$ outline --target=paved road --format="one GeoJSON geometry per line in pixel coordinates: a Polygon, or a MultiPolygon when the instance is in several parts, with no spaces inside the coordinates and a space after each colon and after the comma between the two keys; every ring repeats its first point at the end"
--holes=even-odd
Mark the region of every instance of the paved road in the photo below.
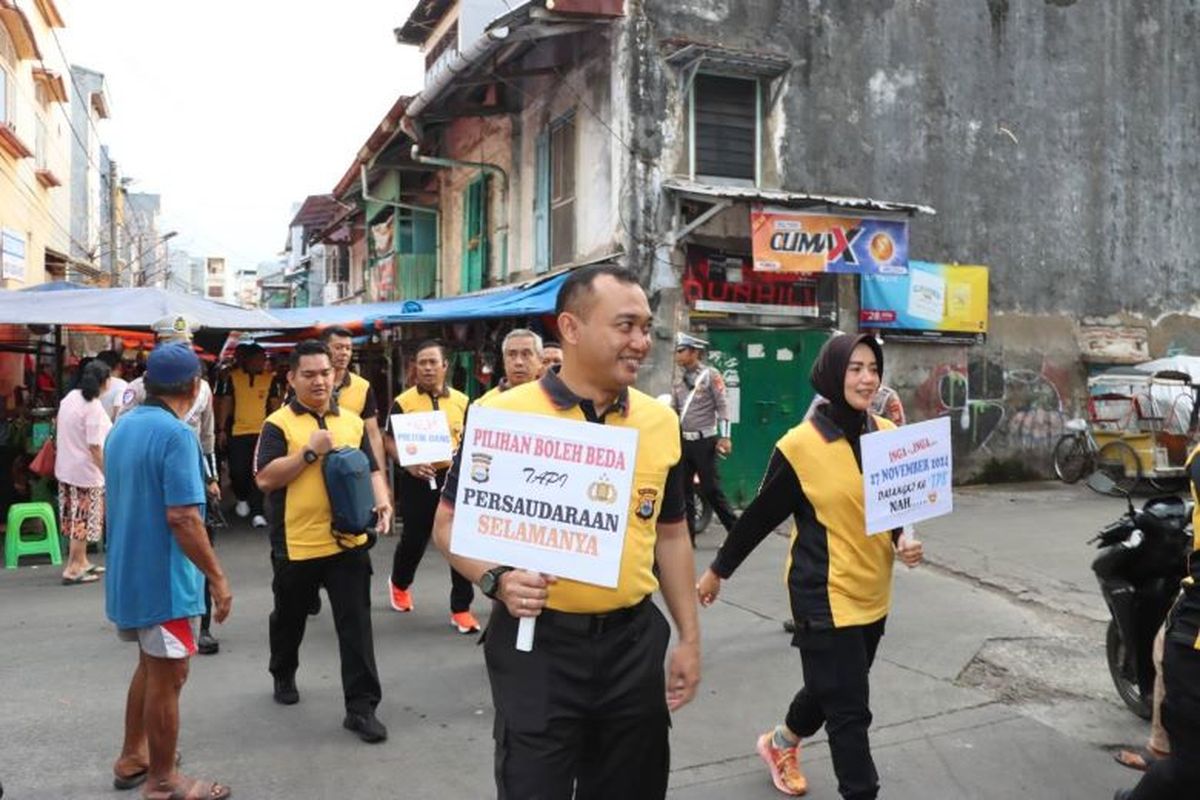
{"type": "MultiPolygon", "coordinates": [[[[873,675],[874,743],[886,798],[1106,798],[1135,777],[1112,762],[1104,746],[1143,738],[1146,726],[1119,706],[1102,665],[1102,608],[1087,568],[1089,531],[1120,511],[1120,504],[1077,489],[1039,485],[961,491],[955,516],[922,528],[934,566],[897,572],[895,606],[873,675]]],[[[375,634],[385,693],[380,715],[392,732],[388,743],[367,747],[342,729],[336,645],[328,610],[310,623],[298,679],[302,702],[287,708],[272,703],[266,666],[266,615],[271,601],[266,546],[261,533],[238,529],[226,533],[218,545],[235,590],[234,617],[221,629],[222,654],[196,660],[184,695],[181,746],[188,771],[230,782],[238,798],[481,798],[494,796],[491,778],[491,711],[482,658],[473,638],[459,636],[448,627],[448,574],[437,553],[430,553],[416,581],[416,612],[398,616],[386,604],[385,577],[392,543],[385,541],[375,553],[375,634]]],[[[113,798],[108,771],[119,742],[124,693],[135,656],[104,620],[101,586],[62,587],[51,567],[28,567],[0,573],[1,776],[8,798],[113,798]]],[[[705,679],[698,699],[674,718],[671,798],[778,798],[753,750],[754,736],[777,722],[800,683],[799,659],[778,625],[787,608],[781,580],[786,539],[772,535],[746,563],[715,606],[703,612],[705,679]]],[[[836,799],[836,784],[822,736],[807,745],[804,758],[815,800],[836,799]]],[[[698,562],[709,560],[721,533],[702,535],[698,562]]]]}

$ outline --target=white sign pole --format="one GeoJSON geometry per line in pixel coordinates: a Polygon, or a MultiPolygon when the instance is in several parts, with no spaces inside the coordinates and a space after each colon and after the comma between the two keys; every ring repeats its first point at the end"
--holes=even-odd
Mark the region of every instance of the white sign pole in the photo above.
{"type": "Polygon", "coordinates": [[[515,649],[522,652],[531,652],[533,647],[533,642],[536,624],[536,617],[521,617],[519,623],[515,649]]]}

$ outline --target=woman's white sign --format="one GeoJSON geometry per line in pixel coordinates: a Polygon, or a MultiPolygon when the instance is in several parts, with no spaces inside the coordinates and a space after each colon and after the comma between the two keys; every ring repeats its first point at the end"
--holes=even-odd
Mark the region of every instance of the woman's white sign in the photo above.
{"type": "Polygon", "coordinates": [[[863,435],[861,442],[864,499],[867,531],[873,533],[880,533],[908,524],[951,513],[953,509],[951,432],[949,417],[941,417],[891,430],[863,435]]]}

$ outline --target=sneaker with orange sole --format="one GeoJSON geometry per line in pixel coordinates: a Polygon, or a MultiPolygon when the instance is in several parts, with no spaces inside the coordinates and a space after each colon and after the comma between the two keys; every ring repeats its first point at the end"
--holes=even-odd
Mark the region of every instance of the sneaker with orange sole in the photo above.
{"type": "Polygon", "coordinates": [[[761,734],[757,741],[756,751],[768,767],[775,787],[781,792],[790,796],[801,796],[807,793],[807,782],[799,767],[799,744],[790,748],[778,748],[773,745],[774,730],[761,734]]]}
{"type": "Polygon", "coordinates": [[[457,629],[460,634],[468,634],[478,632],[481,626],[478,621],[470,611],[463,611],[465,612],[452,613],[450,619],[450,624],[457,629]]]}
{"type": "Polygon", "coordinates": [[[397,587],[389,582],[391,606],[395,611],[404,613],[412,611],[413,607],[411,592],[406,589],[401,589],[397,587]]]}

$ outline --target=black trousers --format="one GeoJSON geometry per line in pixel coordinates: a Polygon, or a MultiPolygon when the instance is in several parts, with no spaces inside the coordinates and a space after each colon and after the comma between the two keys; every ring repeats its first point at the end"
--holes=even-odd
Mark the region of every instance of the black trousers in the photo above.
{"type": "Polygon", "coordinates": [[[254,456],[258,438],[257,434],[230,436],[228,447],[228,462],[231,482],[237,500],[247,502],[250,506],[252,515],[263,515],[263,497],[254,480],[254,456]]]}
{"type": "Polygon", "coordinates": [[[669,716],[665,699],[664,659],[671,628],[657,607],[647,600],[609,625],[589,624],[587,615],[559,615],[547,611],[538,619],[532,652],[515,650],[517,622],[500,603],[495,603],[483,644],[495,709],[495,774],[499,800],[662,800],[666,795],[669,765],[669,716]]]}
{"type": "Polygon", "coordinates": [[[868,625],[813,631],[798,630],[795,640],[802,660],[804,686],[793,698],[785,720],[787,727],[802,738],[810,737],[825,725],[840,795],[847,800],[873,800],[879,793],[879,781],[870,750],[868,731],[872,718],[869,702],[869,672],[885,627],[885,619],[868,625]]]}
{"type": "Polygon", "coordinates": [[[717,456],[716,447],[718,438],[714,436],[692,441],[684,440],[682,449],[689,534],[694,542],[696,534],[693,521],[695,517],[695,495],[694,476],[699,475],[699,492],[710,506],[728,533],[737,521],[737,517],[720,485],[717,467],[717,456]]]}
{"type": "Polygon", "coordinates": [[[272,558],[274,577],[273,581],[274,607],[269,619],[270,653],[269,671],[277,677],[293,677],[299,665],[299,648],[304,635],[311,605],[321,586],[326,588],[339,644],[342,681],[346,711],[359,714],[373,713],[381,698],[381,688],[375,660],[370,609],[370,578],[372,570],[369,554],[364,547],[331,556],[300,561],[272,558]]]}
{"type": "Polygon", "coordinates": [[[1162,721],[1170,740],[1171,752],[1168,758],[1155,761],[1129,796],[1130,800],[1176,800],[1182,798],[1200,796],[1200,651],[1168,638],[1164,648],[1163,671],[1165,694],[1161,708],[1162,721]]]}
{"type": "MultiPolygon", "coordinates": [[[[200,631],[206,631],[210,630],[212,607],[211,587],[209,579],[205,576],[204,587],[205,611],[200,620],[200,631]]],[[[210,545],[215,545],[215,539],[214,530],[210,523],[205,524],[206,530],[210,545]]]]}
{"type": "MultiPolygon", "coordinates": [[[[400,515],[403,522],[403,530],[394,552],[391,581],[397,588],[406,589],[410,586],[430,540],[435,515],[440,501],[441,491],[431,489],[426,481],[417,479],[401,468],[398,473],[397,495],[400,515]]],[[[450,605],[452,614],[469,610],[474,597],[474,588],[470,581],[451,568],[451,584],[450,605]]],[[[444,485],[447,470],[439,470],[437,476],[438,487],[444,485]]]]}

